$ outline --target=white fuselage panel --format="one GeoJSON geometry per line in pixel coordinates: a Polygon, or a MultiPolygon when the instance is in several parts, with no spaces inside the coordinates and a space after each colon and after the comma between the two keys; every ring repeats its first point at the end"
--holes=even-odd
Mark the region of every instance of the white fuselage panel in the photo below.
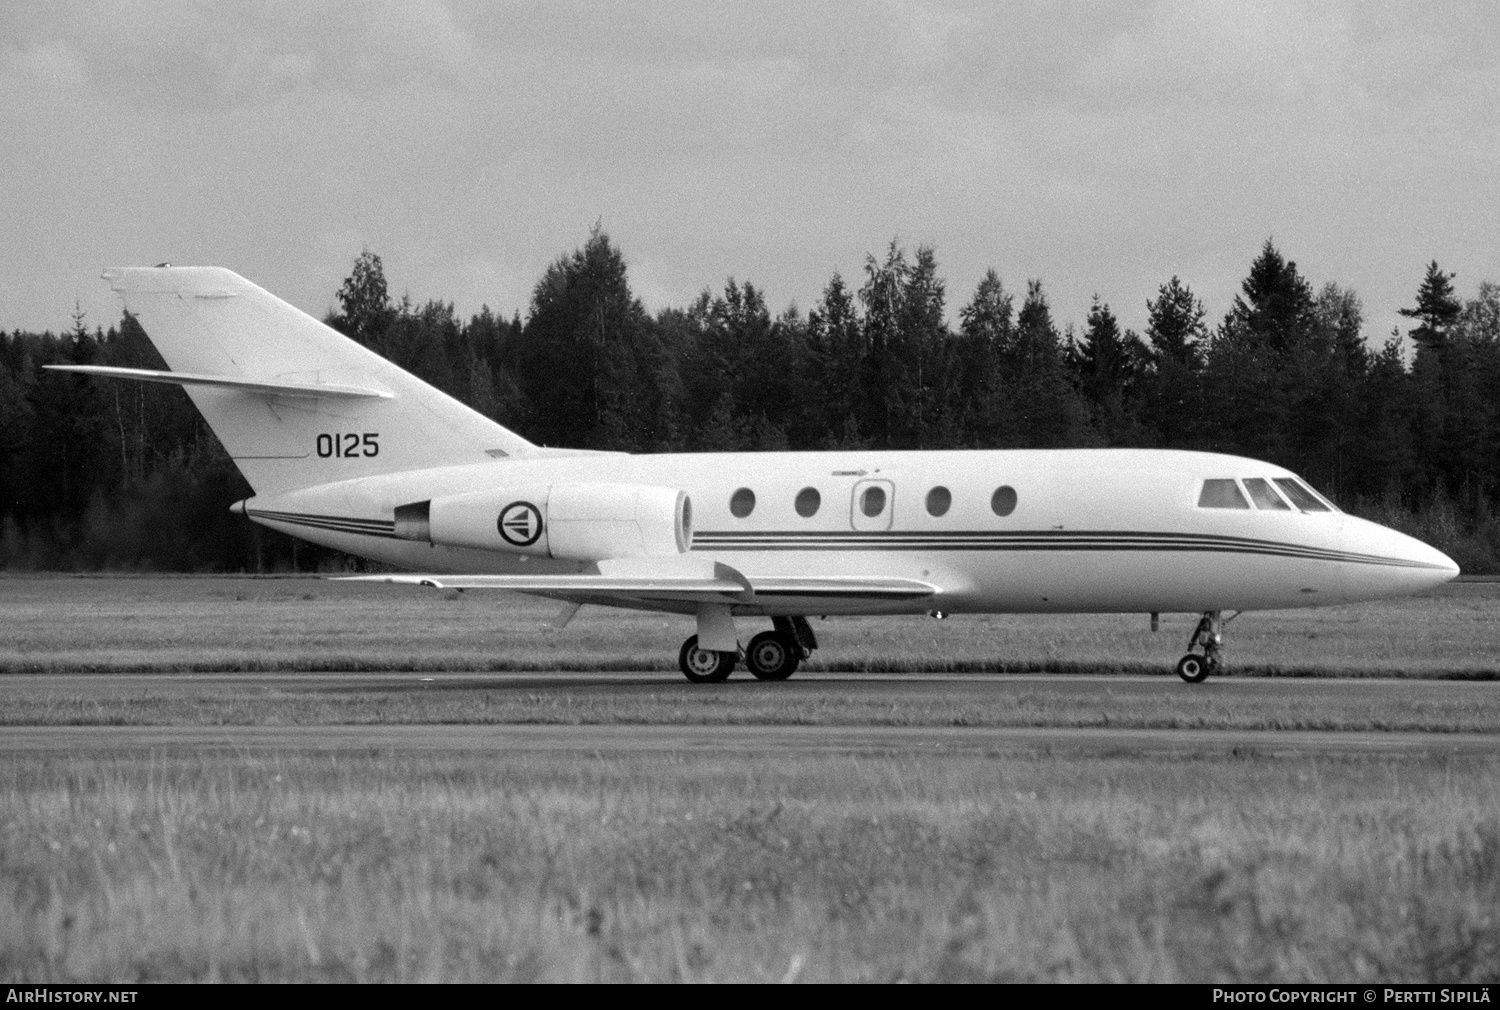
{"type": "Polygon", "coordinates": [[[746,614],[873,613],[939,609],[954,612],[1162,612],[1267,609],[1324,605],[1419,591],[1451,579],[1458,571],[1445,555],[1407,536],[1339,512],[1199,507],[1199,494],[1206,478],[1292,478],[1283,468],[1241,457],[1165,450],[983,450],[965,451],[746,453],[651,455],[598,454],[539,459],[510,459],[341,481],[247,503],[251,518],[287,533],[407,569],[441,573],[545,574],[589,571],[586,563],[407,541],[392,534],[395,507],[440,496],[553,482],[621,482],[681,489],[692,502],[693,554],[724,562],[749,577],[820,575],[911,578],[941,587],[940,601],[911,602],[803,599],[761,601],[736,610],[746,614]]]}

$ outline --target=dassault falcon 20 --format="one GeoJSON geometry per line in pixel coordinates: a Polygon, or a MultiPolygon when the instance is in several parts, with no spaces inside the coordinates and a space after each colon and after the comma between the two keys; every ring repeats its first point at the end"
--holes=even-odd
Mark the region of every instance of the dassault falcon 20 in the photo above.
{"type": "Polygon", "coordinates": [[[1400,533],[1343,513],[1298,476],[1272,464],[1235,456],[1158,450],[855,451],[641,455],[546,448],[532,444],[225,268],[165,267],[112,269],[105,273],[172,370],[53,365],[61,371],[183,385],[255,492],[234,508],[269,528],[418,574],[368,577],[439,588],[513,590],[565,601],[693,615],[697,631],[680,648],[680,670],[695,683],[725,680],[741,657],[758,679],[785,680],[817,646],[807,616],[930,613],[1190,612],[1202,615],[1176,672],[1195,683],[1220,668],[1224,612],[1328,605],[1416,592],[1453,579],[1459,569],[1445,554],[1400,533]],[[741,648],[737,620],[765,618],[772,624],[741,648]]]}

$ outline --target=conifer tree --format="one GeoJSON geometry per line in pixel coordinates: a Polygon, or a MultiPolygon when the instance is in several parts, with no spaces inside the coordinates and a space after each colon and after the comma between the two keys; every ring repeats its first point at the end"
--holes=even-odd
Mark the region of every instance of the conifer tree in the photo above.
{"type": "Polygon", "coordinates": [[[814,429],[806,433],[807,446],[817,448],[860,448],[865,446],[857,424],[858,393],[864,358],[864,335],[855,300],[840,274],[836,272],[825,287],[817,305],[808,315],[806,333],[808,360],[806,378],[816,386],[816,394],[806,401],[808,420],[814,429]]]}
{"type": "Polygon", "coordinates": [[[1190,375],[1201,369],[1203,348],[1208,335],[1204,324],[1205,310],[1191,290],[1174,275],[1166,284],[1160,286],[1156,300],[1147,300],[1148,322],[1146,333],[1159,367],[1169,362],[1181,367],[1172,370],[1190,375]]]}
{"type": "Polygon", "coordinates": [[[1293,349],[1306,338],[1311,326],[1313,302],[1311,287],[1298,271],[1296,263],[1285,259],[1268,238],[1258,258],[1254,261],[1222,329],[1223,335],[1255,349],[1265,349],[1278,354],[1293,349]]]}
{"type": "Polygon", "coordinates": [[[1137,386],[1149,366],[1150,354],[1141,339],[1132,331],[1121,331],[1115,314],[1096,295],[1087,319],[1087,326],[1082,342],[1070,348],[1070,357],[1083,394],[1089,404],[1095,429],[1101,441],[1106,445],[1142,444],[1143,438],[1136,412],[1137,386]]]}
{"type": "Polygon", "coordinates": [[[670,411],[662,398],[670,393],[654,380],[662,372],[662,348],[644,310],[629,288],[625,258],[597,224],[583,247],[554,261],[534,288],[529,315],[516,351],[515,368],[519,384],[533,410],[534,437],[549,445],[626,449],[647,447],[666,434],[659,429],[670,411]]]}
{"type": "Polygon", "coordinates": [[[1415,307],[1398,309],[1402,316],[1419,320],[1419,324],[1410,331],[1409,335],[1420,348],[1439,350],[1444,346],[1449,332],[1459,318],[1462,308],[1454,293],[1452,282],[1455,275],[1443,272],[1434,259],[1428,265],[1426,274],[1418,290],[1415,307]]]}

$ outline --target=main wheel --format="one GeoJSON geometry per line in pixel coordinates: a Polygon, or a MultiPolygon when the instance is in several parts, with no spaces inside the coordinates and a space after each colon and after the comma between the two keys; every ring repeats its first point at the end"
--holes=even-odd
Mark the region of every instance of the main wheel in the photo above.
{"type": "Polygon", "coordinates": [[[1185,681],[1189,683],[1200,683],[1208,677],[1211,671],[1211,666],[1206,657],[1195,654],[1189,654],[1182,657],[1177,664],[1176,669],[1177,674],[1185,681]]]}
{"type": "Polygon", "coordinates": [[[746,665],[758,680],[779,681],[789,678],[796,670],[800,662],[800,653],[797,647],[776,631],[761,632],[752,639],[746,652],[746,665]]]}
{"type": "Polygon", "coordinates": [[[698,648],[698,637],[695,635],[688,638],[683,644],[679,653],[679,667],[688,680],[694,683],[715,683],[724,681],[729,677],[734,667],[737,656],[735,652],[720,652],[698,648]]]}

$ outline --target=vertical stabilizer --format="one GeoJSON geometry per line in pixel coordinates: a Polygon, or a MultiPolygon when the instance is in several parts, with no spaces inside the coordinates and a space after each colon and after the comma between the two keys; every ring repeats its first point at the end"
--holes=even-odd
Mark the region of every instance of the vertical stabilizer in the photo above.
{"type": "Polygon", "coordinates": [[[524,455],[536,448],[529,442],[227,269],[211,267],[114,268],[104,273],[174,373],[189,373],[199,379],[183,386],[258,495],[268,495],[354,477],[524,455]]]}

